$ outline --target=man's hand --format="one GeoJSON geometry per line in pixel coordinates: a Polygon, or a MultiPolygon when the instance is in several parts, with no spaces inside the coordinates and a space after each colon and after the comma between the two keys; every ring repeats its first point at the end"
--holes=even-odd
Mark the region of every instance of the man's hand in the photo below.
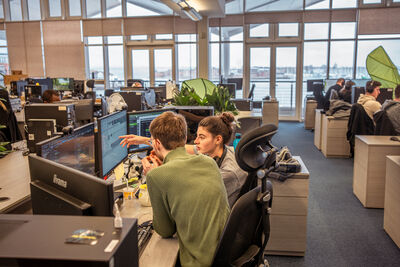
{"type": "Polygon", "coordinates": [[[145,137],[134,135],[126,135],[118,137],[121,139],[123,140],[119,144],[123,146],[121,147],[127,146],[128,149],[130,147],[128,146],[134,145],[145,144],[150,145],[149,140],[151,139],[147,137],[145,137]]]}
{"type": "Polygon", "coordinates": [[[154,155],[150,154],[152,155],[146,157],[142,159],[143,174],[146,175],[147,175],[148,172],[154,168],[158,167],[158,166],[162,165],[162,161],[155,155],[154,155]]]}

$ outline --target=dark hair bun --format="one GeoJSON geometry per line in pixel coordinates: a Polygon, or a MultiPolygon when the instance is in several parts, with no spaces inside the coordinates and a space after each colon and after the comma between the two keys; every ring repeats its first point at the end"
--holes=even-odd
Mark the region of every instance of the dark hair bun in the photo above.
{"type": "Polygon", "coordinates": [[[223,112],[220,116],[221,119],[226,125],[230,126],[233,121],[234,121],[234,117],[232,113],[228,112],[223,112]]]}

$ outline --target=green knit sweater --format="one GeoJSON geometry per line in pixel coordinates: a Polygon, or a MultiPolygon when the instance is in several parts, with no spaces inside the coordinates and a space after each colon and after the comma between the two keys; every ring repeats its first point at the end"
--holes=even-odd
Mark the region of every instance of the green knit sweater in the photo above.
{"type": "Polygon", "coordinates": [[[186,153],[185,148],[181,147],[168,153],[162,165],[150,171],[147,175],[148,189],[153,210],[153,224],[155,231],[163,237],[170,237],[176,233],[179,241],[181,266],[210,266],[221,234],[230,212],[225,188],[217,165],[212,158],[202,155],[190,155],[186,153]]]}

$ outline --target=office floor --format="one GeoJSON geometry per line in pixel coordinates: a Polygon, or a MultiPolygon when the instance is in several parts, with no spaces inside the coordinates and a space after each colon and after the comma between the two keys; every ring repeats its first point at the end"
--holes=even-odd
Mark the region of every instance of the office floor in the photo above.
{"type": "Polygon", "coordinates": [[[320,151],[313,144],[313,132],[304,129],[303,123],[289,122],[279,122],[279,132],[272,139],[274,146],[288,146],[293,155],[300,155],[310,173],[310,178],[307,232],[307,249],[304,257],[267,256],[270,265],[282,267],[291,266],[373,266],[400,266],[400,250],[390,238],[383,229],[383,209],[365,209],[352,192],[353,159],[326,159],[320,151]]]}

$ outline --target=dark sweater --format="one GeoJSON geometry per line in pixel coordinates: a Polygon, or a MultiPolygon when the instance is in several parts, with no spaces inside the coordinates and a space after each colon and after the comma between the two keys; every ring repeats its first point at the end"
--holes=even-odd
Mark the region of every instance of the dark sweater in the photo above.
{"type": "Polygon", "coordinates": [[[179,241],[181,266],[210,266],[219,240],[230,212],[225,188],[217,165],[213,159],[204,155],[189,155],[182,146],[168,153],[162,165],[150,171],[147,175],[148,188],[153,211],[153,224],[155,231],[163,237],[170,237],[176,233],[179,241]]]}

